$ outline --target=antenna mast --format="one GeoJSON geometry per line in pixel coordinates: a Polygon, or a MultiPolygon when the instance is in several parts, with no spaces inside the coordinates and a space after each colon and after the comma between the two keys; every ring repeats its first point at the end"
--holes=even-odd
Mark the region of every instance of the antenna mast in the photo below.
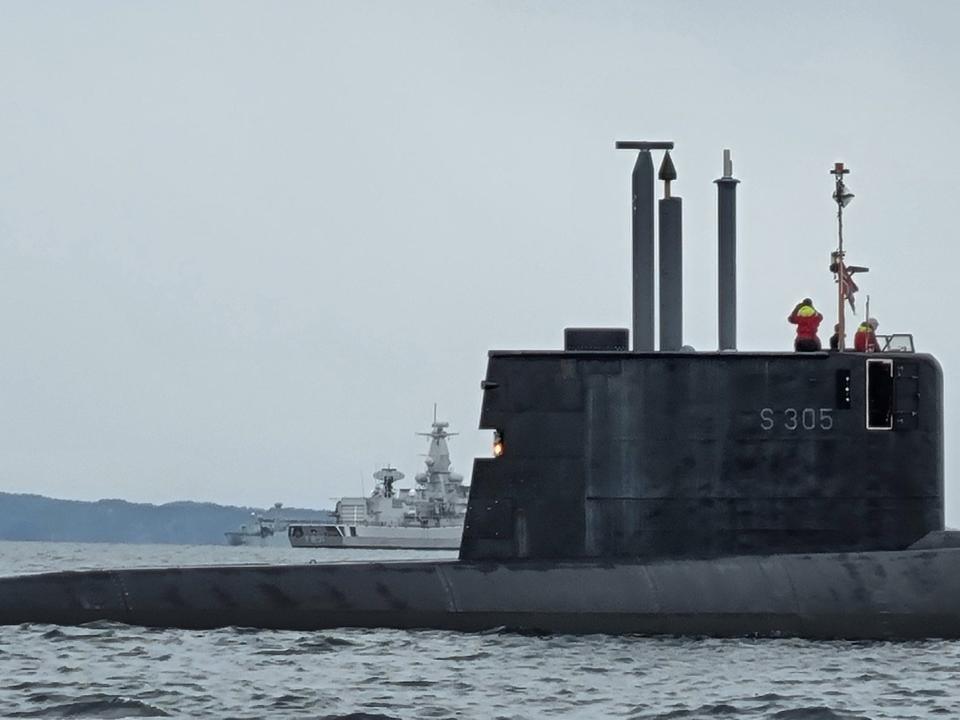
{"type": "Polygon", "coordinates": [[[838,296],[838,350],[843,351],[845,347],[845,314],[844,307],[846,279],[847,275],[844,260],[845,254],[843,249],[842,222],[843,208],[851,201],[854,196],[846,187],[843,181],[843,176],[851,172],[844,167],[844,163],[838,161],[830,172],[835,178],[835,189],[833,197],[837,204],[838,208],[837,216],[838,220],[838,245],[834,265],[837,274],[838,296]]]}

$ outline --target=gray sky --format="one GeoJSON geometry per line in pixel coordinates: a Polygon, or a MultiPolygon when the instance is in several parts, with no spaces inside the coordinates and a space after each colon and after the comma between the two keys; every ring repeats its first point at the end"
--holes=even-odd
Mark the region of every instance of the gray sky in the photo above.
{"type": "MultiPolygon", "coordinates": [[[[450,442],[455,467],[469,477],[472,456],[489,454],[490,434],[475,430],[488,348],[560,348],[565,325],[629,325],[629,176],[634,156],[613,150],[614,139],[673,139],[685,214],[685,340],[699,349],[716,348],[715,186],[724,147],[732,148],[739,189],[740,346],[745,349],[790,348],[793,333],[783,318],[804,294],[831,308],[832,279],[825,269],[836,235],[830,169],[835,160],[847,161],[855,198],[845,223],[850,262],[871,266],[861,285],[885,331],[912,331],[920,348],[938,355],[946,375],[948,438],[959,425],[960,335],[951,323],[956,286],[957,139],[960,4],[947,2],[665,3],[381,3],[351,2],[1,2],[0,18],[0,489],[75,498],[196,499],[243,504],[330,505],[329,498],[356,492],[379,463],[394,462],[410,476],[420,469],[433,403],[462,435],[450,442]]],[[[948,522],[960,522],[956,445],[947,441],[948,522]]]]}

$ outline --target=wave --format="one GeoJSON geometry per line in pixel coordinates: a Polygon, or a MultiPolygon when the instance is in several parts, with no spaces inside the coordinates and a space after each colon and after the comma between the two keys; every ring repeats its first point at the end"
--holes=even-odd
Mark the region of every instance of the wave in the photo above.
{"type": "Polygon", "coordinates": [[[170,717],[169,713],[159,708],[136,700],[120,697],[100,695],[77,699],[70,702],[48,706],[39,709],[8,713],[6,717],[39,718],[102,718],[106,719],[136,717],[170,717]]]}

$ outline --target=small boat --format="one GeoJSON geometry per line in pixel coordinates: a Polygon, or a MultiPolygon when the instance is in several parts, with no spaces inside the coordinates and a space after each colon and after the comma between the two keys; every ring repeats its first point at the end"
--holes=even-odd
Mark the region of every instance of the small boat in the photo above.
{"type": "Polygon", "coordinates": [[[277,547],[289,547],[287,527],[292,518],[284,517],[282,503],[276,502],[271,509],[261,514],[253,513],[249,524],[243,524],[238,528],[224,533],[228,546],[277,547]]]}

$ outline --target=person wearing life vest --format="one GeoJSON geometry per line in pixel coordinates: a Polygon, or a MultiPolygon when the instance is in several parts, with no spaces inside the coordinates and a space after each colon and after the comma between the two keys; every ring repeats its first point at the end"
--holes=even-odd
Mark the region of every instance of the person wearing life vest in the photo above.
{"type": "Polygon", "coordinates": [[[797,325],[796,335],[794,346],[797,352],[812,352],[821,350],[821,344],[817,332],[823,317],[815,308],[810,298],[805,298],[797,304],[788,318],[788,322],[797,325]]]}
{"type": "Polygon", "coordinates": [[[878,321],[874,318],[869,318],[858,326],[857,330],[854,337],[854,350],[860,352],[875,352],[879,350],[875,332],[878,327],[878,321]]]}

